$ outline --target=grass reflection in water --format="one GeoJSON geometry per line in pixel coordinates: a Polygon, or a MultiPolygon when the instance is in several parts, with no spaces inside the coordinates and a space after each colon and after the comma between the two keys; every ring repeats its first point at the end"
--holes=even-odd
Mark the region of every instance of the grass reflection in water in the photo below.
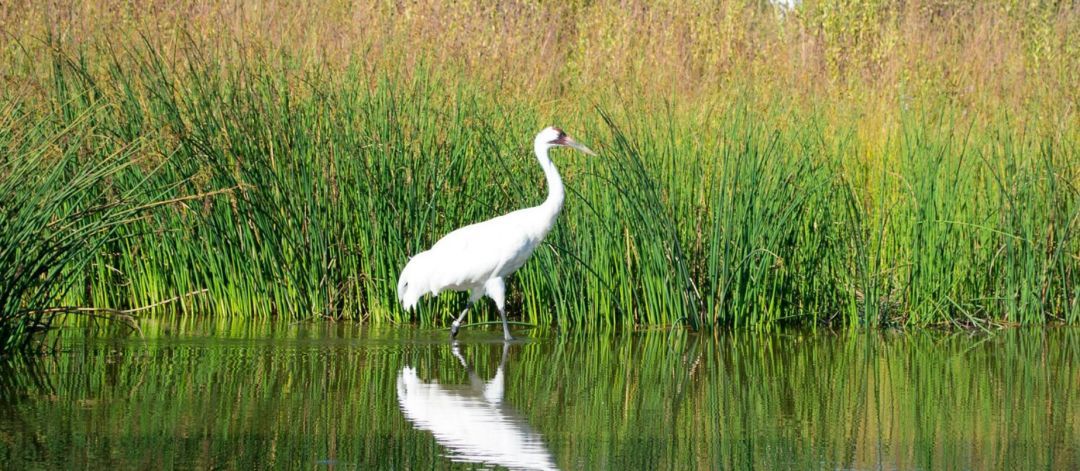
{"type": "Polygon", "coordinates": [[[1080,464],[1080,401],[1080,331],[1073,329],[1010,330],[993,334],[896,333],[820,334],[722,334],[715,338],[659,332],[610,337],[543,337],[504,348],[497,332],[471,331],[455,350],[441,331],[365,329],[349,326],[278,326],[234,328],[150,330],[147,340],[68,341],[68,351],[31,362],[11,357],[0,368],[0,461],[11,467],[217,467],[320,466],[399,469],[491,465],[572,469],[792,468],[1077,468],[1080,464]],[[485,431],[502,436],[498,443],[461,446],[462,440],[483,438],[480,433],[450,440],[414,407],[444,401],[426,413],[448,413],[453,404],[485,411],[492,420],[485,431]],[[521,448],[511,455],[532,457],[533,461],[508,461],[496,451],[503,445],[521,448]]]}

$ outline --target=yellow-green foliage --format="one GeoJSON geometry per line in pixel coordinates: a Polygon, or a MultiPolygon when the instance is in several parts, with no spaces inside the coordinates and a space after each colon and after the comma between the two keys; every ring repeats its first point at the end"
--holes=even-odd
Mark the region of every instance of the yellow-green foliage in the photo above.
{"type": "MultiPolygon", "coordinates": [[[[535,202],[543,184],[526,149],[531,132],[558,123],[603,152],[600,160],[559,162],[572,194],[547,247],[515,277],[511,309],[525,321],[576,326],[688,324],[769,327],[785,322],[956,324],[1080,320],[1080,237],[1078,89],[1078,10],[1068,2],[808,0],[789,11],[765,1],[576,1],[248,2],[152,1],[135,4],[75,0],[61,5],[14,1],[0,5],[1,109],[19,110],[19,117],[0,121],[0,146],[23,138],[81,159],[87,152],[58,137],[66,126],[80,126],[87,145],[107,155],[138,144],[139,162],[92,188],[107,199],[117,194],[169,199],[222,191],[217,198],[185,203],[134,223],[104,250],[64,303],[130,308],[208,289],[195,310],[225,314],[351,317],[379,321],[413,320],[395,304],[393,281],[407,258],[455,227],[535,202]],[[41,124],[24,137],[27,121],[41,124]]],[[[457,307],[444,296],[417,316],[433,323],[457,307]]]]}

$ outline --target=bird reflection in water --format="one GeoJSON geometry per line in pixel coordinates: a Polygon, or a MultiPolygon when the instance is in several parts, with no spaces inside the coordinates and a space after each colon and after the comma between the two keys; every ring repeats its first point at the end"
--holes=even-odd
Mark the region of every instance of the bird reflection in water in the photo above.
{"type": "Polygon", "coordinates": [[[509,344],[504,344],[500,363],[496,373],[490,381],[484,382],[465,360],[454,341],[451,351],[466,370],[470,381],[470,385],[442,385],[435,381],[425,382],[418,377],[415,369],[410,366],[403,367],[396,380],[399,404],[404,416],[415,428],[431,432],[438,443],[450,451],[449,458],[454,461],[497,465],[513,469],[557,469],[540,435],[530,427],[524,418],[503,402],[505,387],[505,369],[509,344]]]}

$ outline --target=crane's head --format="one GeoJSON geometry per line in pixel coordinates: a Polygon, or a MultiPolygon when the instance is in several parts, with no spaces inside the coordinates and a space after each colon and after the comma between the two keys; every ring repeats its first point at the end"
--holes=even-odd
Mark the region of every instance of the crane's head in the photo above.
{"type": "Polygon", "coordinates": [[[597,155],[592,150],[574,140],[559,128],[555,127],[547,127],[540,132],[536,137],[535,142],[536,147],[550,148],[560,146],[570,147],[590,155],[597,155]]]}

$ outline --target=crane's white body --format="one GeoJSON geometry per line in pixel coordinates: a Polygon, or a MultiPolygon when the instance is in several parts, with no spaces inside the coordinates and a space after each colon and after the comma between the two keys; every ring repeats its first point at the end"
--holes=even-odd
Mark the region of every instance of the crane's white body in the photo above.
{"type": "MultiPolygon", "coordinates": [[[[486,221],[459,228],[440,239],[431,248],[412,257],[402,272],[399,282],[399,297],[406,311],[412,309],[424,294],[438,295],[442,290],[469,291],[486,295],[486,285],[490,280],[503,278],[521,268],[551,229],[561,209],[562,201],[519,210],[486,221]]],[[[559,176],[552,170],[557,181],[559,176]]]]}
{"type": "MultiPolygon", "coordinates": [[[[503,317],[505,337],[510,340],[504,314],[505,287],[504,278],[523,266],[554,225],[562,208],[565,195],[562,180],[557,169],[548,155],[549,148],[566,144],[591,154],[588,149],[575,142],[558,129],[549,127],[540,132],[534,141],[534,151],[546,177],[548,188],[548,197],[541,205],[523,209],[457,229],[440,239],[429,249],[413,256],[402,271],[398,283],[398,296],[405,310],[411,310],[425,294],[437,295],[443,290],[470,291],[469,306],[485,295],[493,299],[503,317]]],[[[453,324],[452,334],[456,334],[457,328],[468,309],[453,324]]]]}

